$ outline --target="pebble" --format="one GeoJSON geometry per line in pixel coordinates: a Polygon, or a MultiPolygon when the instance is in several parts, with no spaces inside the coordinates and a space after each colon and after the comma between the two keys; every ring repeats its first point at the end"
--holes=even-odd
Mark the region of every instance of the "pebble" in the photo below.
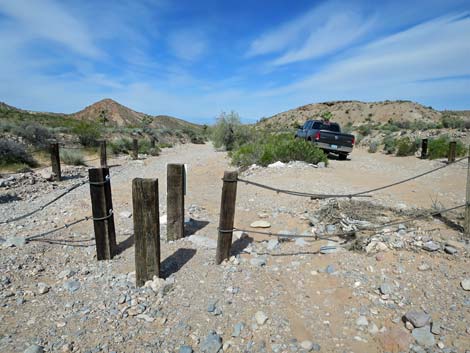
{"type": "Polygon", "coordinates": [[[327,225],[326,228],[326,232],[329,234],[334,234],[336,231],[336,226],[334,225],[327,225]]]}
{"type": "Polygon", "coordinates": [[[181,353],[192,353],[193,351],[192,347],[188,346],[184,346],[186,345],[180,347],[178,352],[181,353]]]}
{"type": "Polygon", "coordinates": [[[63,287],[71,293],[72,293],[80,289],[80,282],[76,280],[71,280],[64,283],[63,287]]]}
{"type": "Polygon", "coordinates": [[[431,326],[431,332],[436,335],[440,335],[441,333],[441,326],[440,322],[436,320],[435,322],[434,320],[431,326]]]}
{"type": "Polygon", "coordinates": [[[279,241],[276,239],[270,239],[267,244],[267,249],[270,251],[272,251],[280,247],[279,241]]]}
{"type": "Polygon", "coordinates": [[[261,267],[266,265],[267,260],[265,256],[258,256],[250,259],[250,264],[254,266],[261,267]]]}
{"type": "Polygon", "coordinates": [[[300,342],[300,347],[305,350],[307,351],[311,351],[313,348],[313,342],[308,340],[307,340],[300,342]]]}
{"type": "Polygon", "coordinates": [[[201,352],[208,353],[217,353],[222,347],[222,340],[221,336],[214,332],[210,332],[203,342],[202,343],[200,347],[201,352]]]}
{"type": "Polygon", "coordinates": [[[43,347],[39,345],[33,344],[24,351],[24,353],[41,353],[45,352],[43,347]]]}
{"type": "Polygon", "coordinates": [[[238,323],[234,325],[234,327],[233,331],[231,335],[233,337],[239,337],[244,327],[244,324],[242,323],[238,323]]]}
{"type": "Polygon", "coordinates": [[[385,295],[387,295],[392,294],[393,290],[393,286],[388,283],[382,283],[379,288],[380,292],[385,295]]]}
{"type": "Polygon", "coordinates": [[[453,255],[457,253],[458,251],[457,249],[451,246],[445,246],[445,248],[444,249],[446,253],[453,255]]]}
{"type": "Polygon", "coordinates": [[[43,294],[47,294],[45,293],[49,292],[50,288],[51,287],[44,283],[38,283],[38,294],[42,295],[43,294]]]}
{"type": "Polygon", "coordinates": [[[330,264],[330,265],[327,266],[325,270],[326,273],[331,274],[335,272],[335,268],[334,266],[330,264]]]}
{"type": "Polygon", "coordinates": [[[368,326],[369,324],[368,320],[367,319],[365,316],[360,316],[356,321],[356,325],[361,326],[368,326]]]}
{"type": "Polygon", "coordinates": [[[264,325],[268,319],[268,317],[264,312],[260,311],[258,311],[257,313],[256,311],[255,318],[256,322],[260,325],[264,325]]]}
{"type": "Polygon", "coordinates": [[[418,266],[418,270],[423,271],[431,270],[429,269],[431,268],[430,265],[426,264],[422,264],[418,266]]]}
{"type": "Polygon", "coordinates": [[[250,227],[255,228],[267,228],[271,227],[271,224],[268,222],[263,220],[259,220],[250,224],[250,227]]]}
{"type": "Polygon", "coordinates": [[[426,347],[430,347],[434,346],[435,342],[435,339],[433,334],[431,333],[429,325],[418,328],[415,328],[412,333],[412,335],[415,339],[418,344],[426,347]]]}
{"type": "Polygon", "coordinates": [[[412,323],[415,328],[420,328],[424,326],[429,324],[431,321],[431,316],[423,311],[410,310],[412,311],[408,311],[405,315],[405,318],[412,323]]]}
{"type": "Polygon", "coordinates": [[[461,286],[464,290],[469,291],[470,291],[470,278],[467,278],[461,281],[461,286]]]}
{"type": "Polygon", "coordinates": [[[422,247],[423,249],[427,251],[432,252],[439,250],[440,248],[439,244],[436,244],[436,243],[432,241],[427,241],[429,242],[424,243],[422,247]]]}

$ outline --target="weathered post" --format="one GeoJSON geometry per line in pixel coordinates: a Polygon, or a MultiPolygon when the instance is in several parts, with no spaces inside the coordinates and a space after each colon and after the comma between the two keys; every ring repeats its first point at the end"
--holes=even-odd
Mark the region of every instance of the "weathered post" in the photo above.
{"type": "Polygon", "coordinates": [[[152,280],[154,276],[160,277],[160,235],[159,210],[158,179],[149,179],[135,178],[132,183],[133,214],[135,243],[135,258],[136,280],[136,286],[143,286],[147,280],[152,280]]]}
{"type": "Polygon", "coordinates": [[[116,240],[111,191],[111,187],[108,168],[91,168],[89,171],[89,178],[92,209],[97,255],[97,260],[109,260],[114,256],[116,248],[116,240]]]}
{"type": "Polygon", "coordinates": [[[428,143],[428,139],[426,138],[421,140],[421,159],[426,159],[427,157],[428,143]]]}
{"type": "Polygon", "coordinates": [[[219,230],[217,243],[216,260],[216,264],[220,264],[224,259],[228,259],[230,256],[234,222],[236,198],[238,172],[234,171],[225,171],[224,174],[219,221],[219,230]]]}
{"type": "Polygon", "coordinates": [[[106,140],[102,140],[99,142],[100,146],[100,164],[101,168],[107,168],[107,155],[106,144],[106,140]]]}
{"type": "Polygon", "coordinates": [[[468,149],[467,167],[467,171],[466,192],[466,196],[465,215],[465,222],[464,229],[466,237],[470,237],[470,145],[468,149]]]}
{"type": "Polygon", "coordinates": [[[167,240],[176,240],[184,237],[184,197],[185,175],[184,164],[168,164],[167,167],[167,240]]]}
{"type": "Polygon", "coordinates": [[[138,139],[133,139],[133,153],[132,158],[134,159],[138,159],[138,152],[139,148],[138,143],[138,139]]]}
{"type": "Polygon", "coordinates": [[[456,141],[451,141],[449,144],[448,161],[448,163],[452,163],[455,162],[456,156],[456,141]]]}
{"type": "Polygon", "coordinates": [[[53,180],[56,181],[61,181],[61,172],[60,157],[59,144],[55,142],[50,144],[51,162],[53,176],[53,180]]]}

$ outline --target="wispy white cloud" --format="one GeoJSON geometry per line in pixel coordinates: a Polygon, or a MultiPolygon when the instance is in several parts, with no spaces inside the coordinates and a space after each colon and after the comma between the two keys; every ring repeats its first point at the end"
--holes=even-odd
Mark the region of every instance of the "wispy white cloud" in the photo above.
{"type": "Polygon", "coordinates": [[[201,30],[187,29],[182,29],[176,31],[172,33],[168,36],[168,43],[171,49],[175,56],[181,59],[191,61],[196,60],[203,56],[208,48],[208,40],[205,34],[201,30]]]}
{"type": "Polygon", "coordinates": [[[16,34],[22,37],[25,42],[37,40],[48,40],[62,45],[71,50],[82,55],[96,58],[102,55],[102,51],[99,48],[93,41],[92,31],[77,20],[61,6],[57,2],[50,0],[33,1],[23,0],[2,0],[0,3],[0,12],[9,17],[15,28],[19,30],[16,34]]]}
{"type": "Polygon", "coordinates": [[[274,65],[282,65],[323,56],[353,43],[371,29],[376,21],[374,16],[367,17],[362,13],[360,7],[337,1],[330,1],[314,7],[304,14],[263,34],[252,42],[247,53],[248,57],[284,52],[281,56],[270,63],[274,65]]]}

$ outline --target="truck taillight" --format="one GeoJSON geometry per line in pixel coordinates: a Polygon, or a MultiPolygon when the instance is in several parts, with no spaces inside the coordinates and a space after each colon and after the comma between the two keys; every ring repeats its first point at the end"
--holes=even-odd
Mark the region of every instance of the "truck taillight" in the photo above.
{"type": "Polygon", "coordinates": [[[320,140],[320,135],[321,137],[320,132],[317,132],[315,136],[315,140],[320,140]]]}
{"type": "Polygon", "coordinates": [[[355,138],[353,135],[352,141],[352,145],[356,144],[355,143],[355,138]]]}

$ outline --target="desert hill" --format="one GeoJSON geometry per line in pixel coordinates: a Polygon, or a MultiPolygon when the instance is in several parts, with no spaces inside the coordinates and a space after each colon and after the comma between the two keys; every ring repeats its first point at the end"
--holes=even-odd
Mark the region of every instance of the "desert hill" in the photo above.
{"type": "Polygon", "coordinates": [[[333,120],[343,125],[350,123],[354,125],[359,125],[363,123],[370,122],[385,123],[391,120],[396,121],[409,121],[437,122],[442,118],[443,114],[455,115],[470,118],[470,111],[462,111],[458,112],[450,111],[441,112],[414,102],[408,101],[391,101],[375,102],[345,101],[334,101],[328,102],[309,104],[277,114],[269,118],[263,118],[258,124],[258,126],[276,128],[292,128],[298,124],[302,124],[308,119],[320,117],[322,113],[327,111],[333,113],[333,120]]]}

